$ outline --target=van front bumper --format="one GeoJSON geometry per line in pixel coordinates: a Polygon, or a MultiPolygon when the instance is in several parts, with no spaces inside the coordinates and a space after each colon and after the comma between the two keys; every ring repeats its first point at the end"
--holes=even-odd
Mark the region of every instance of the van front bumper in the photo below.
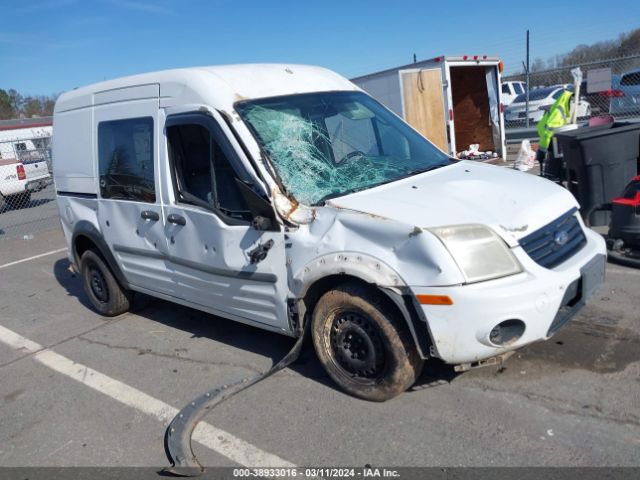
{"type": "Polygon", "coordinates": [[[412,287],[413,294],[446,295],[452,299],[453,305],[421,305],[433,343],[433,354],[450,364],[472,363],[487,359],[537,341],[548,339],[578,313],[589,299],[601,286],[604,281],[606,257],[606,247],[603,237],[590,230],[586,230],[587,243],[578,253],[554,269],[546,269],[537,264],[519,247],[513,250],[524,269],[522,273],[504,278],[472,284],[446,287],[412,287]],[[499,324],[510,320],[511,324],[524,325],[524,330],[518,338],[498,346],[492,339],[491,331],[499,324]]]}

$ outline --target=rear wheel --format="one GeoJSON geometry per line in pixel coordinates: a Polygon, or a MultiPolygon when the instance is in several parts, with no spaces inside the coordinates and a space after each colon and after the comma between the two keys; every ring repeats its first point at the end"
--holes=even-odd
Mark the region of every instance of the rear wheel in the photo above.
{"type": "Polygon", "coordinates": [[[80,262],[80,267],[84,290],[93,306],[101,315],[111,317],[119,315],[128,311],[131,305],[132,299],[132,292],[121,287],[111,271],[102,258],[94,250],[88,250],[83,253],[80,262]]]}
{"type": "Polygon", "coordinates": [[[345,284],[324,294],[318,302],[312,316],[312,331],[314,346],[320,360],[330,377],[344,390],[350,394],[363,399],[375,401],[384,401],[392,398],[403,392],[413,384],[421,372],[423,363],[408,332],[395,310],[382,298],[367,287],[354,284],[345,284]]]}

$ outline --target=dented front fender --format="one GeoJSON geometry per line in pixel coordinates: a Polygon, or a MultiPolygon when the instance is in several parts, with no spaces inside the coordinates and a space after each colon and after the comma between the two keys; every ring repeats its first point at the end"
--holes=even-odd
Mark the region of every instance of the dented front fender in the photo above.
{"type": "Polygon", "coordinates": [[[288,233],[287,250],[287,262],[289,273],[290,288],[294,296],[298,297],[312,284],[319,279],[333,274],[350,274],[375,285],[387,287],[422,286],[440,286],[461,284],[464,280],[457,266],[440,241],[431,233],[416,226],[384,218],[329,206],[316,208],[314,220],[288,233]]]}

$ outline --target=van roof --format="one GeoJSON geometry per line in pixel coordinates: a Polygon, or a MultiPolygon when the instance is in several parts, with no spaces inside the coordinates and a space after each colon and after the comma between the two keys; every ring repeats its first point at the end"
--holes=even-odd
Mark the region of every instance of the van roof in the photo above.
{"type": "Polygon", "coordinates": [[[55,113],[94,105],[94,94],[135,86],[159,84],[161,99],[175,98],[178,103],[194,103],[205,102],[216,108],[227,108],[237,101],[242,100],[321,91],[359,90],[356,86],[340,75],[322,67],[292,64],[240,64],[236,65],[206,66],[159,71],[124,77],[98,83],[75,89],[60,96],[55,107],[55,113]]]}

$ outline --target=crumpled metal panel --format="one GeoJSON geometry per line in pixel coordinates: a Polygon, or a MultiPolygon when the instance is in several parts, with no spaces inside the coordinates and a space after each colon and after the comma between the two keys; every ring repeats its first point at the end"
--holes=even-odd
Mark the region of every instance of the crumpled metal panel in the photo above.
{"type": "Polygon", "coordinates": [[[289,270],[290,288],[295,296],[299,297],[316,279],[335,274],[350,274],[377,285],[387,287],[446,285],[461,284],[464,280],[453,260],[439,240],[432,233],[415,226],[380,217],[347,210],[328,207],[317,207],[314,221],[288,233],[290,246],[287,250],[287,265],[289,270]]]}

